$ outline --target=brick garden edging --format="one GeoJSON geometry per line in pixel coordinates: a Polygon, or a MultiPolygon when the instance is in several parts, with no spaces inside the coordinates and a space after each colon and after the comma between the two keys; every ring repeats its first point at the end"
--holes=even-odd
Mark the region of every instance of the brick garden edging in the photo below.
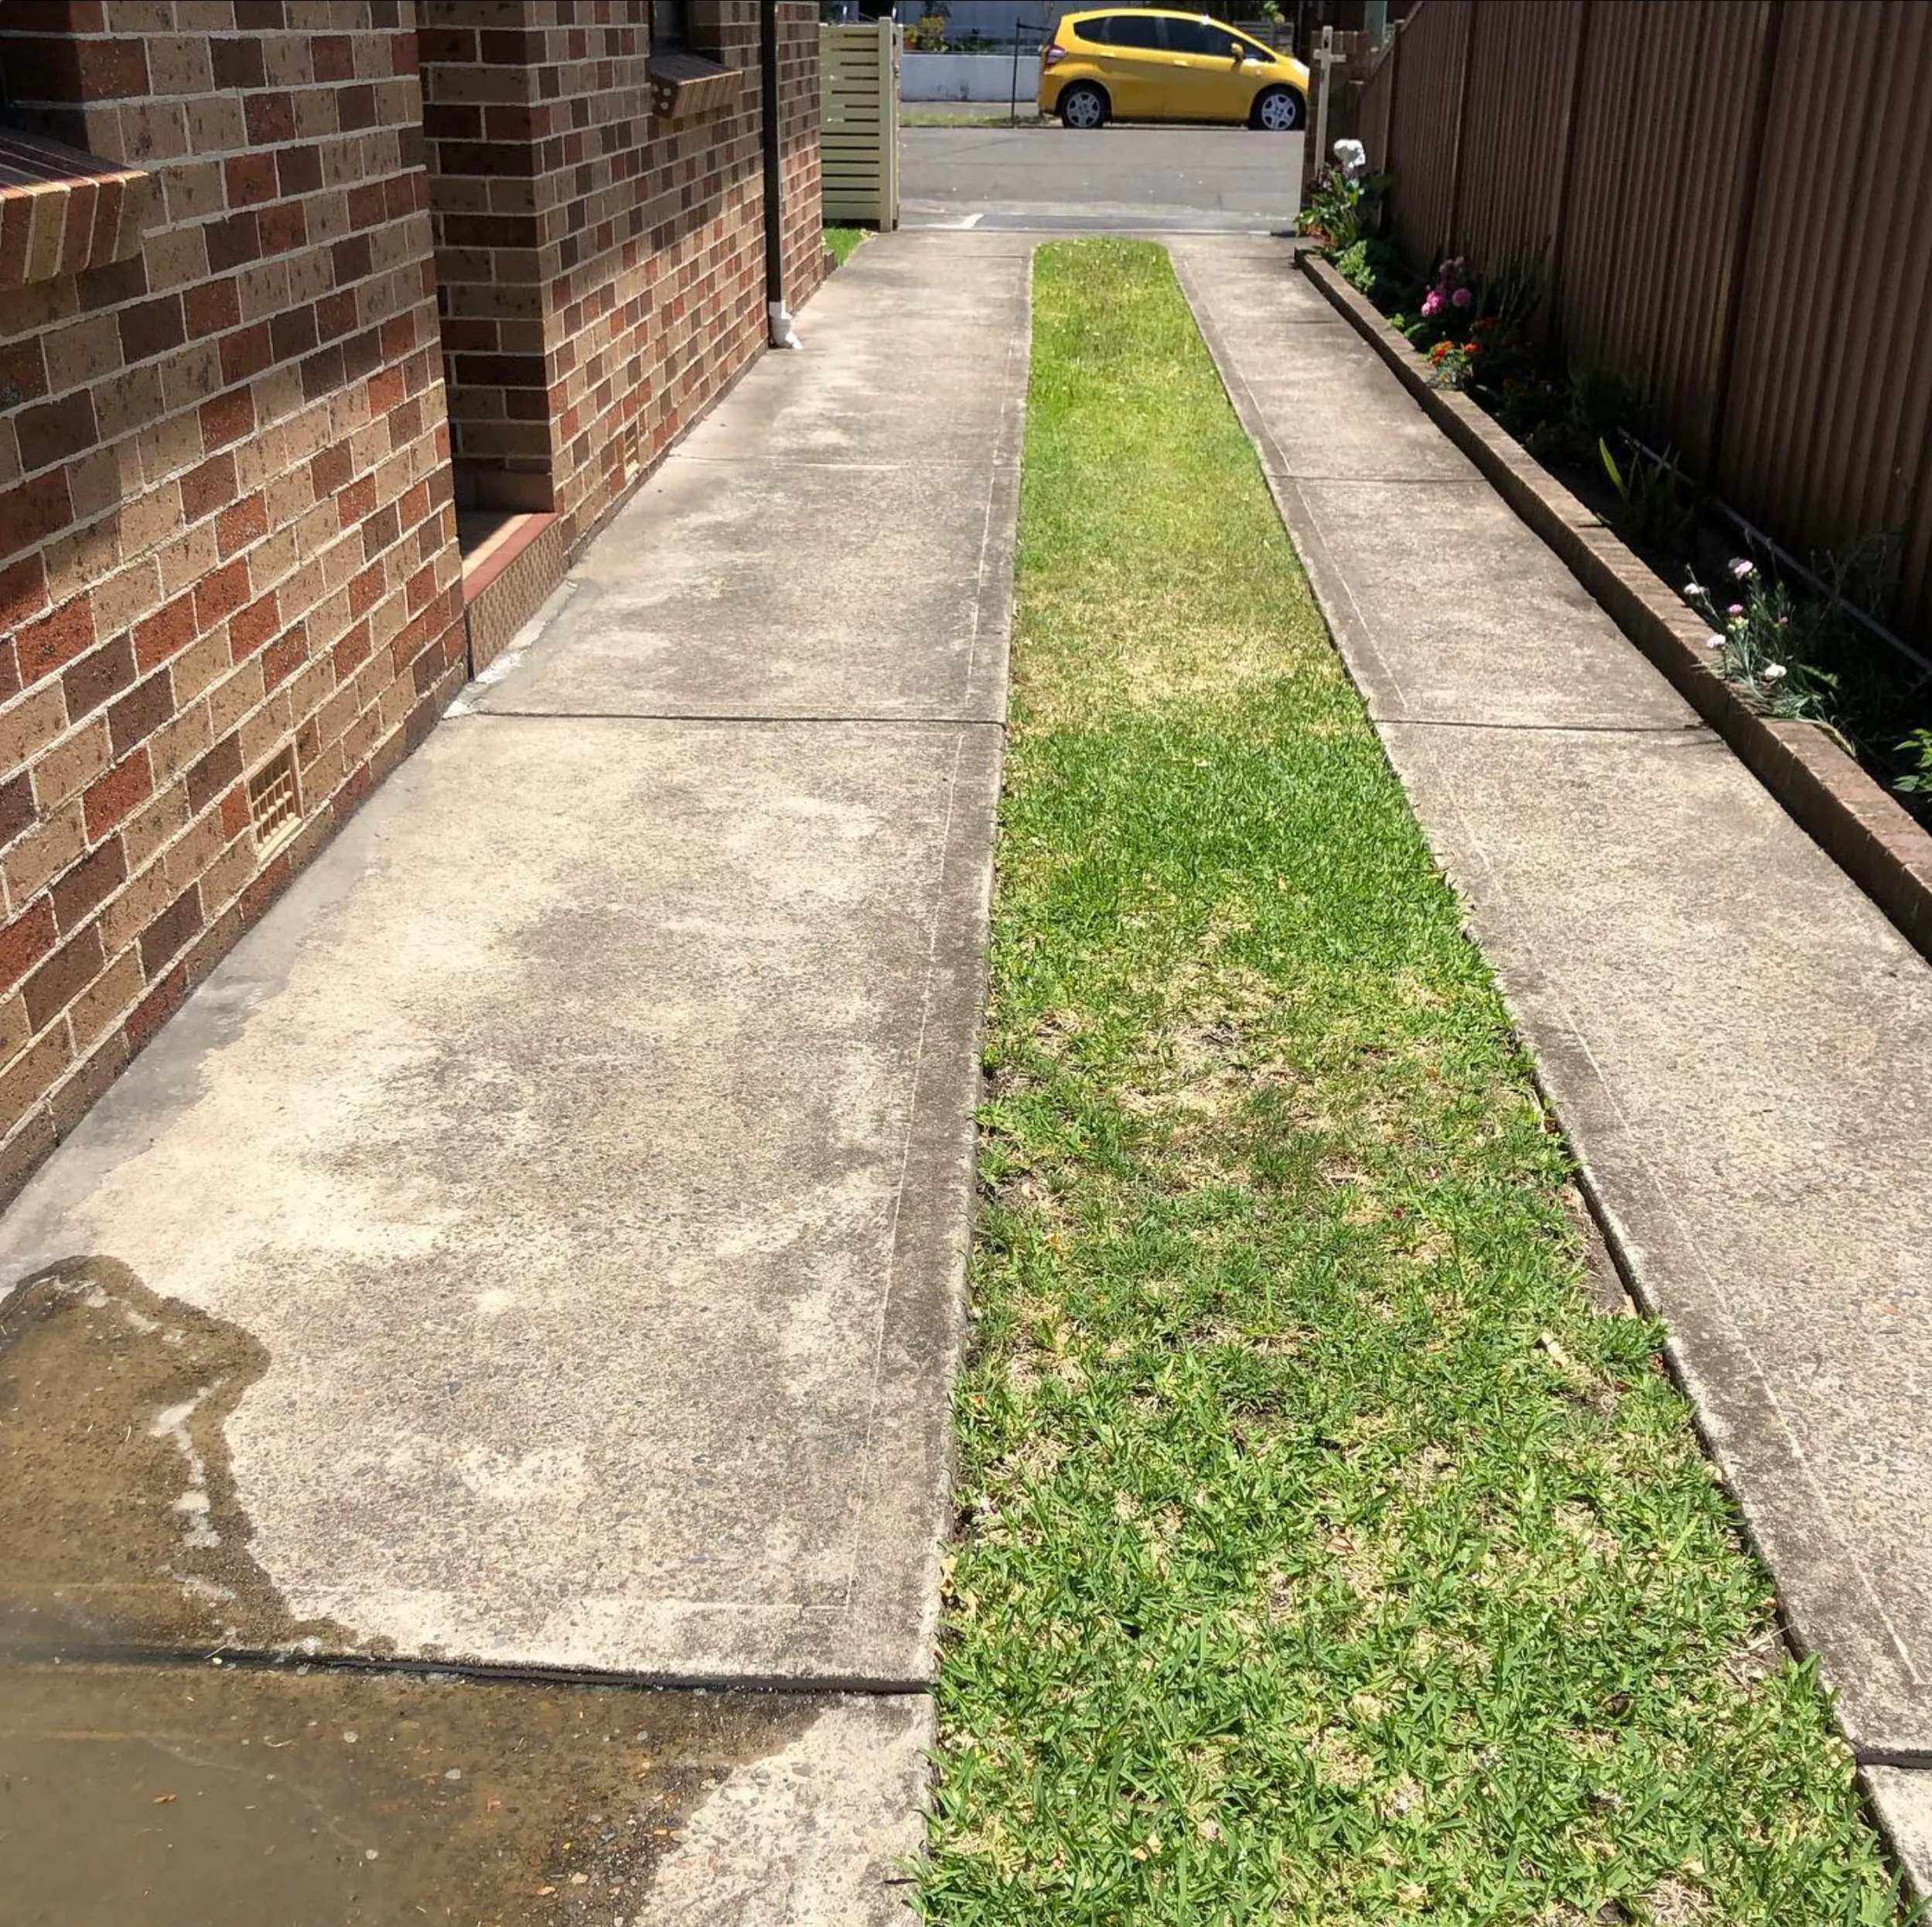
{"type": "Polygon", "coordinates": [[[1471,399],[1432,384],[1426,362],[1360,292],[1312,251],[1299,255],[1302,270],[1377,352],[1429,414],[1638,647],[1801,826],[1929,959],[1932,959],[1932,835],[1824,731],[1811,724],[1768,719],[1753,712],[1709,666],[1702,644],[1709,627],[1599,518],[1471,399]]]}

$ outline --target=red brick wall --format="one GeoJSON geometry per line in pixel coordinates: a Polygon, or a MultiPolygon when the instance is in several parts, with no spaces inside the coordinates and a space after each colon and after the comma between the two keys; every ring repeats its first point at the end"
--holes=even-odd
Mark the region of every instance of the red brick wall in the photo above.
{"type": "Polygon", "coordinates": [[[461,610],[411,25],[398,4],[9,0],[0,9],[0,70],[12,121],[158,174],[162,210],[133,258],[0,295],[0,380],[11,398],[0,433],[0,1194],[13,1187],[434,715],[461,675],[461,610]],[[247,777],[291,743],[301,772],[302,829],[266,852],[251,831],[247,777]]]}
{"type": "MultiPolygon", "coordinates": [[[[471,0],[422,0],[439,266],[452,326],[445,343],[460,486],[503,507],[555,507],[572,548],[763,345],[766,323],[756,0],[691,0],[694,48],[738,73],[728,99],[671,125],[653,118],[647,77],[647,0],[500,0],[484,13],[471,0]],[[539,475],[548,476],[549,501],[537,500],[539,475]],[[532,317],[526,289],[534,276],[538,314],[532,317]]],[[[787,281],[796,306],[823,272],[818,177],[818,11],[810,0],[780,6],[787,281]]]]}
{"type": "Polygon", "coordinates": [[[824,253],[821,193],[820,32],[818,9],[810,5],[780,5],[780,113],[784,276],[788,302],[795,313],[823,280],[824,253]]]}
{"type": "MultiPolygon", "coordinates": [[[[425,731],[466,671],[444,366],[452,371],[464,469],[555,500],[562,554],[573,549],[765,341],[756,0],[692,0],[696,43],[741,76],[689,123],[652,118],[640,0],[422,0],[437,173],[433,233],[415,7],[385,0],[0,0],[0,72],[8,122],[153,177],[128,189],[148,224],[74,216],[58,242],[36,214],[24,255],[13,210],[0,214],[0,1198],[10,1194],[372,785],[425,731]],[[288,753],[299,772],[300,817],[292,835],[257,837],[250,783],[288,753]]],[[[821,276],[817,6],[782,5],[786,261],[794,307],[821,276]]]]}
{"type": "Polygon", "coordinates": [[[424,118],[453,457],[459,505],[538,511],[551,507],[551,446],[536,197],[538,166],[532,96],[543,55],[543,36],[527,27],[534,5],[517,0],[481,7],[473,0],[418,0],[424,118]]]}

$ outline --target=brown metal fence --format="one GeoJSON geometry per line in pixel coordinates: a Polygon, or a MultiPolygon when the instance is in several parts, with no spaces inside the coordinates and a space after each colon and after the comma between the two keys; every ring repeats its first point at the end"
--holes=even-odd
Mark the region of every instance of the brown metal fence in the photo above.
{"type": "Polygon", "coordinates": [[[1554,354],[1613,370],[1645,395],[1662,432],[1728,502],[1800,554],[1848,551],[1882,533],[1899,545],[1894,623],[1921,642],[1932,638],[1932,6],[1912,0],[1422,0],[1367,80],[1360,121],[1373,165],[1398,176],[1390,207],[1393,237],[1415,268],[1459,252],[1480,272],[1534,271],[1545,293],[1539,320],[1554,354]]]}

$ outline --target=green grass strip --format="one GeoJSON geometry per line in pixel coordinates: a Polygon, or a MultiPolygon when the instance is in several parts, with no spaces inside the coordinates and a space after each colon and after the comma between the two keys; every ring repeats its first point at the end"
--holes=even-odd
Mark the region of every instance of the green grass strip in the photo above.
{"type": "Polygon", "coordinates": [[[1001,830],[972,1351],[958,1394],[960,1536],[950,1559],[933,1856],[920,1875],[925,1910],[953,1927],[1244,1922],[1890,1922],[1896,1889],[1812,1671],[1786,1656],[1766,1586],[1658,1359],[1659,1329],[1592,1307],[1568,1165],[1486,970],[1325,633],[1291,548],[1161,248],[1097,239],[1039,251],[1021,528],[1012,728],[1001,830]]]}
{"type": "Polygon", "coordinates": [[[822,229],[824,244],[832,252],[838,265],[842,266],[861,244],[869,237],[870,231],[857,226],[840,225],[827,225],[822,229]]]}

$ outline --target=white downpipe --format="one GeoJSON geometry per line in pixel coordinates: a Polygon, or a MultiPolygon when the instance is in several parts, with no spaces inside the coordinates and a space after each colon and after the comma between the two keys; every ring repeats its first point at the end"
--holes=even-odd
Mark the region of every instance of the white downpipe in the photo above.
{"type": "Polygon", "coordinates": [[[769,342],[771,348],[784,350],[797,350],[802,347],[802,343],[796,331],[793,316],[783,301],[768,302],[769,342]]]}

